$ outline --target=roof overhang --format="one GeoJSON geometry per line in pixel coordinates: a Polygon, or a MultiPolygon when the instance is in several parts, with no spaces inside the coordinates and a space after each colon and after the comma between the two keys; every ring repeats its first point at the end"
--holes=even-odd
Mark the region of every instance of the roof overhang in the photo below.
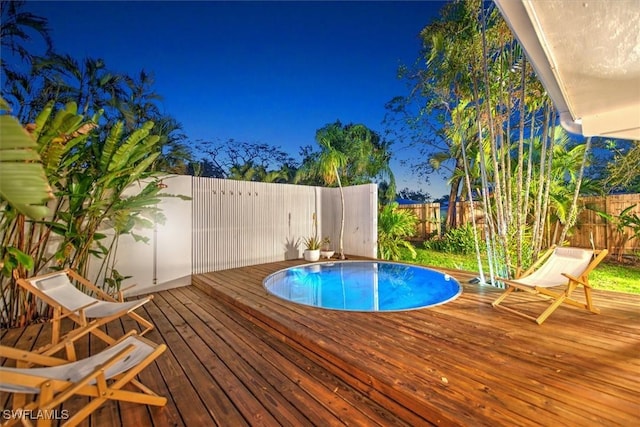
{"type": "Polygon", "coordinates": [[[640,140],[640,0],[494,0],[500,11],[527,54],[528,58],[559,113],[562,126],[570,132],[583,135],[640,140]]]}

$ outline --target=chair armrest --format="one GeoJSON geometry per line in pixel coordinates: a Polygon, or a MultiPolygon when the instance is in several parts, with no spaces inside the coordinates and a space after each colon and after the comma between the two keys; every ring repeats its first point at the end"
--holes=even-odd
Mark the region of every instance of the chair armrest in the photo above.
{"type": "Polygon", "coordinates": [[[586,287],[591,287],[589,283],[588,285],[588,282],[582,280],[582,278],[578,278],[572,275],[565,273],[561,273],[562,275],[575,282],[581,284],[586,287]]]}
{"type": "Polygon", "coordinates": [[[68,362],[67,360],[55,357],[42,355],[28,351],[5,346],[0,346],[0,357],[15,360],[17,368],[25,365],[36,364],[43,366],[57,366],[68,362]]]}
{"type": "Polygon", "coordinates": [[[113,295],[116,295],[112,297],[116,298],[118,301],[123,302],[124,302],[124,292],[138,285],[136,284],[132,284],[124,288],[122,288],[113,295]]]}

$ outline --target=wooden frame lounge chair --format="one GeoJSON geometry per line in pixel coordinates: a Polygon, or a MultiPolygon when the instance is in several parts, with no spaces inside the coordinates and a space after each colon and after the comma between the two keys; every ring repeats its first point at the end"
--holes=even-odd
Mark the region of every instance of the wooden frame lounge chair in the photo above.
{"type": "Polygon", "coordinates": [[[53,328],[51,346],[55,346],[62,340],[73,340],[68,336],[60,338],[61,322],[66,316],[81,326],[68,334],[72,336],[83,334],[86,330],[110,345],[116,341],[98,327],[127,314],[144,329],[139,333],[140,337],[153,328],[153,324],[134,312],[134,310],[151,300],[153,296],[125,302],[120,291],[119,301],[71,269],[66,269],[61,271],[42,275],[26,279],[18,279],[17,283],[52,307],[54,311],[52,321],[53,328]],[[74,285],[72,281],[76,282],[85,289],[88,293],[83,292],[74,285]]]}
{"type": "Polygon", "coordinates": [[[78,424],[109,399],[158,406],[165,406],[167,398],[158,395],[135,379],[134,377],[166,350],[166,344],[156,345],[143,338],[130,333],[101,352],[82,360],[71,362],[61,359],[4,346],[0,346],[0,357],[16,360],[16,367],[0,367],[0,390],[13,394],[12,410],[5,410],[3,426],[9,426],[21,421],[24,425],[32,425],[29,421],[37,421],[37,427],[50,426],[54,418],[61,420],[63,426],[73,426],[78,424]],[[56,409],[63,403],[74,396],[85,396],[90,398],[89,402],[75,413],[56,409]],[[23,367],[35,363],[44,367],[31,368],[23,367]],[[132,385],[136,390],[123,390],[126,385],[132,385]],[[27,399],[32,394],[38,395],[35,400],[27,399]]]}
{"type": "Polygon", "coordinates": [[[546,252],[526,271],[518,278],[513,280],[501,279],[508,287],[492,304],[495,308],[500,308],[528,318],[539,324],[543,323],[561,304],[565,303],[582,308],[596,314],[600,312],[593,304],[588,277],[590,273],[604,258],[607,254],[607,250],[593,250],[569,247],[552,247],[546,252]],[[531,316],[509,307],[500,304],[516,290],[522,290],[551,300],[551,305],[537,317],[531,316]],[[571,298],[574,290],[583,285],[585,296],[585,302],[581,302],[571,298]],[[551,290],[551,288],[564,286],[564,289],[551,290]]]}

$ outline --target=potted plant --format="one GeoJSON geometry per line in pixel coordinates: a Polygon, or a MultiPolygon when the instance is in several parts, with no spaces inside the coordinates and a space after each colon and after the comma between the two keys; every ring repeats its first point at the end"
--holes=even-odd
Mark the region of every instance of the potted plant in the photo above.
{"type": "Polygon", "coordinates": [[[315,212],[312,217],[312,226],[313,236],[302,238],[306,248],[303,255],[306,261],[318,261],[320,257],[320,250],[322,242],[318,237],[317,228],[317,217],[315,212]]]}
{"type": "Polygon", "coordinates": [[[334,255],[335,251],[331,249],[330,245],[331,241],[330,241],[329,237],[325,237],[321,242],[321,247],[320,254],[321,258],[324,258],[329,259],[334,255]]]}
{"type": "Polygon", "coordinates": [[[306,249],[304,252],[304,259],[307,261],[318,261],[320,257],[321,242],[318,237],[314,235],[303,239],[306,249]]]}

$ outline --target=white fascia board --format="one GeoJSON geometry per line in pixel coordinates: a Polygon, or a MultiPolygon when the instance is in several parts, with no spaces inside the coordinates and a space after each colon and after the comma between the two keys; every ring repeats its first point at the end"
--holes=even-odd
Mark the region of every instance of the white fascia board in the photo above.
{"type": "Polygon", "coordinates": [[[580,120],[575,118],[571,112],[560,83],[555,72],[554,68],[541,39],[523,0],[494,0],[503,17],[524,50],[536,74],[552,100],[561,118],[561,124],[567,131],[577,134],[582,134],[582,126],[580,120]]]}

